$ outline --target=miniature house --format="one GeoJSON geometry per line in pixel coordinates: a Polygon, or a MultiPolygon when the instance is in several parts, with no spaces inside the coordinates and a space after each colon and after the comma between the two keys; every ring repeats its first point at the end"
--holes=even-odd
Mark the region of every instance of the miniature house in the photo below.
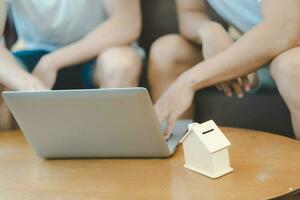
{"type": "Polygon", "coordinates": [[[184,167],[188,169],[192,170],[207,176],[211,178],[217,178],[228,173],[234,171],[230,166],[229,154],[228,153],[228,148],[231,144],[225,136],[214,122],[211,120],[201,124],[195,123],[188,124],[188,131],[185,135],[181,140],[183,144],[184,151],[185,163],[184,167]]]}

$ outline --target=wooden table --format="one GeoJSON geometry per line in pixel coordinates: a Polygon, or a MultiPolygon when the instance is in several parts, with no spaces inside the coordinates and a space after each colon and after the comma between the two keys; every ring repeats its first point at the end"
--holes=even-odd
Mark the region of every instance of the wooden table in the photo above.
{"type": "Polygon", "coordinates": [[[185,200],[190,199],[266,199],[300,188],[300,142],[295,140],[262,132],[228,128],[222,128],[232,144],[230,151],[231,161],[234,172],[218,179],[214,180],[188,170],[183,167],[184,161],[182,147],[180,146],[174,156],[169,159],[94,159],[72,160],[45,160],[36,156],[20,132],[12,132],[0,133],[0,200],[13,200],[18,199],[22,200],[73,199],[82,199],[86,200],[99,199],[160,199],[164,200],[171,199],[185,200]]]}

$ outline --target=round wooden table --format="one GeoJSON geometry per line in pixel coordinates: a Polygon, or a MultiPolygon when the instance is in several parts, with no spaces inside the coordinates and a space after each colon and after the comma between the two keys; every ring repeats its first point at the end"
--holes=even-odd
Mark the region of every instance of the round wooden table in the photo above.
{"type": "Polygon", "coordinates": [[[79,200],[98,199],[172,199],[176,200],[197,199],[215,199],[219,200],[226,199],[268,199],[294,190],[300,187],[300,142],[295,140],[267,133],[233,128],[221,128],[232,144],[230,151],[231,162],[234,172],[220,178],[213,180],[194,172],[188,170],[183,167],[184,161],[181,145],[173,157],[166,159],[99,159],[45,160],[36,156],[20,132],[10,132],[0,133],[0,199],[9,200],[20,199],[24,200],[71,199],[79,200]]]}

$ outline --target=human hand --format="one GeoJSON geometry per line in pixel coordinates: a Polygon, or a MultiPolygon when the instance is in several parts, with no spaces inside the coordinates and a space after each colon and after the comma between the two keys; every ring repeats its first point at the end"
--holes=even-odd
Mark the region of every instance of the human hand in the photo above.
{"type": "Polygon", "coordinates": [[[14,84],[13,89],[20,91],[36,91],[45,90],[49,90],[40,80],[35,77],[31,76],[33,75],[28,74],[28,76],[24,77],[25,76],[19,77],[15,77],[15,81],[16,80],[14,84]]]}
{"type": "Polygon", "coordinates": [[[223,91],[226,96],[230,97],[235,93],[237,97],[242,98],[244,95],[244,91],[246,91],[246,92],[250,91],[251,87],[250,80],[249,82],[248,76],[244,76],[242,77],[237,79],[224,82],[217,84],[216,87],[217,87],[219,91],[223,91]]]}
{"type": "MultiPolygon", "coordinates": [[[[232,45],[234,42],[233,40],[222,26],[218,24],[214,23],[210,23],[206,28],[201,30],[203,32],[199,32],[201,38],[203,42],[203,53],[204,59],[208,59],[213,57],[220,53],[232,45]]],[[[226,96],[231,97],[234,93],[238,96],[236,97],[242,98],[244,95],[244,91],[248,91],[251,89],[251,85],[247,75],[239,78],[228,81],[223,82],[216,85],[219,91],[223,91],[226,96]]]]}
{"type": "Polygon", "coordinates": [[[155,110],[157,114],[159,120],[161,124],[165,121],[167,123],[167,127],[165,131],[165,138],[168,139],[171,135],[173,126],[178,117],[187,110],[192,103],[195,91],[193,89],[191,85],[191,83],[187,75],[183,74],[167,89],[167,90],[159,99],[155,104],[155,110]]]}
{"type": "Polygon", "coordinates": [[[56,80],[58,69],[47,55],[46,55],[42,57],[36,66],[32,74],[40,80],[41,80],[46,87],[51,89],[54,85],[56,80]]]}
{"type": "Polygon", "coordinates": [[[255,73],[248,74],[248,75],[238,79],[225,82],[221,83],[216,85],[219,91],[223,91],[226,96],[231,97],[233,94],[234,93],[240,98],[244,96],[244,92],[248,92],[249,91],[257,86],[259,82],[259,78],[257,72],[253,72],[255,73]]]}

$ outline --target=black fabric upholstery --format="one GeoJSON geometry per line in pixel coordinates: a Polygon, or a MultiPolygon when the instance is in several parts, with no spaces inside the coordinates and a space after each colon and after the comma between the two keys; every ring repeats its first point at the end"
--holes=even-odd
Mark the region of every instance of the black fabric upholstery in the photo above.
{"type": "Polygon", "coordinates": [[[294,137],[289,111],[284,101],[278,93],[276,89],[272,91],[261,91],[255,94],[250,94],[241,99],[234,97],[229,98],[218,92],[216,88],[209,88],[198,92],[195,98],[195,121],[201,122],[213,119],[218,125],[227,126],[260,130],[276,133],[285,136],[293,138],[294,137]]]}
{"type": "Polygon", "coordinates": [[[4,32],[5,43],[6,47],[8,47],[10,49],[16,41],[17,39],[17,35],[15,27],[11,16],[8,16],[6,20],[6,22],[4,32]]]}
{"type": "Polygon", "coordinates": [[[142,10],[143,24],[142,33],[139,42],[142,47],[147,51],[148,51],[151,45],[155,40],[161,36],[172,33],[178,33],[177,19],[176,12],[175,2],[172,0],[142,0],[141,3],[142,10]]]}

